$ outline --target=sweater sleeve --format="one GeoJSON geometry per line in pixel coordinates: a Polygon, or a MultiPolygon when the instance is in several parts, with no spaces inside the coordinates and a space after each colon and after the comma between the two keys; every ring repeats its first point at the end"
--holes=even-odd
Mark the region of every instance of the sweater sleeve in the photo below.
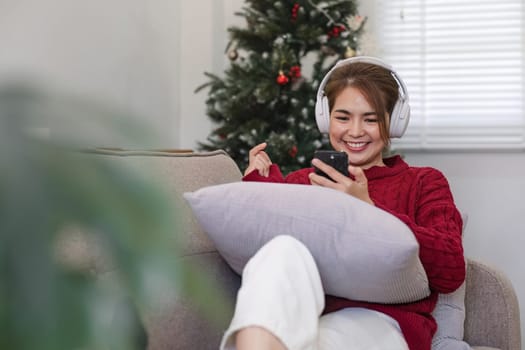
{"type": "Polygon", "coordinates": [[[285,182],[284,178],[278,165],[272,164],[270,167],[269,176],[265,177],[259,174],[257,170],[253,170],[242,178],[242,181],[264,182],[281,183],[285,182]]]}
{"type": "Polygon", "coordinates": [[[255,170],[243,177],[243,181],[270,182],[277,183],[300,184],[305,184],[309,185],[310,181],[308,175],[309,173],[313,172],[313,168],[305,168],[294,171],[286,175],[286,177],[283,176],[280,169],[278,165],[272,164],[270,167],[269,177],[260,176],[257,170],[255,170]]]}
{"type": "Polygon", "coordinates": [[[441,293],[449,293],[457,289],[464,282],[466,269],[462,243],[462,218],[454,203],[452,195],[446,178],[436,169],[428,168],[420,174],[415,190],[411,194],[410,202],[414,203],[413,210],[413,215],[394,213],[387,208],[383,208],[399,218],[411,229],[420,245],[419,255],[428,277],[431,290],[441,293]]]}

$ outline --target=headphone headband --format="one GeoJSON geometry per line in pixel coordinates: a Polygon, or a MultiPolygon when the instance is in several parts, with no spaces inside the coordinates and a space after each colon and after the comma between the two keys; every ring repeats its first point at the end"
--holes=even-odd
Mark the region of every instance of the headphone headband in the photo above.
{"type": "Polygon", "coordinates": [[[399,96],[390,117],[390,129],[389,131],[390,137],[401,137],[407,128],[410,115],[410,109],[407,89],[403,81],[390,65],[378,58],[369,56],[357,56],[338,61],[328,72],[324,77],[318,88],[315,110],[317,124],[319,129],[323,133],[328,133],[329,127],[329,111],[328,100],[325,94],[324,90],[333,72],[340,67],[359,62],[373,64],[384,68],[389,71],[399,87],[399,96]]]}

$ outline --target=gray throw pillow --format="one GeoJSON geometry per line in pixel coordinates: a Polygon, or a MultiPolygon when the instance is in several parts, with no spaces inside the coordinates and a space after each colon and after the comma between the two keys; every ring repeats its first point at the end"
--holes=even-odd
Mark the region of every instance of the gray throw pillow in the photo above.
{"type": "Polygon", "coordinates": [[[357,300],[381,303],[402,303],[411,302],[427,297],[430,293],[426,274],[418,257],[419,246],[410,229],[395,216],[342,192],[316,186],[251,182],[240,182],[206,187],[184,195],[191,207],[198,221],[214,243],[218,251],[232,268],[240,275],[247,261],[268,241],[277,235],[289,235],[298,239],[306,245],[316,261],[326,294],[357,300]]]}
{"type": "MultiPolygon", "coordinates": [[[[437,304],[432,314],[437,323],[438,327],[432,341],[432,350],[470,350],[471,348],[467,343],[463,341],[464,335],[464,324],[466,312],[465,307],[465,303],[466,281],[456,291],[446,294],[440,294],[438,298],[437,304]]],[[[469,215],[462,213],[463,223],[463,237],[464,237],[469,215]]]]}
{"type": "Polygon", "coordinates": [[[464,282],[456,291],[446,294],[439,294],[438,301],[436,306],[432,314],[438,324],[438,328],[432,340],[432,350],[470,350],[471,348],[467,343],[463,341],[464,333],[465,307],[465,295],[466,287],[464,282]]]}

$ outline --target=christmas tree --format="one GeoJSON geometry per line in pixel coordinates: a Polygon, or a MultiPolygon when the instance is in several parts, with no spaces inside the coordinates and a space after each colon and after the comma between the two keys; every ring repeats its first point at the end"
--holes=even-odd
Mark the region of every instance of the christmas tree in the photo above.
{"type": "Polygon", "coordinates": [[[223,78],[213,74],[205,73],[210,80],[195,91],[208,87],[207,114],[216,126],[205,142],[198,143],[201,150],[223,149],[234,159],[241,169],[245,169],[248,163],[248,152],[253,146],[264,141],[268,143],[267,152],[274,163],[280,164],[283,174],[309,165],[315,150],[326,147],[329,141],[318,132],[315,121],[315,104],[317,88],[325,74],[337,60],[356,55],[359,49],[359,38],[363,30],[365,19],[357,14],[357,3],[352,0],[326,0],[322,1],[306,0],[285,1],[267,0],[245,0],[245,6],[236,15],[244,17],[246,21],[246,28],[228,27],[230,38],[226,51],[231,63],[224,73],[223,78]]]}

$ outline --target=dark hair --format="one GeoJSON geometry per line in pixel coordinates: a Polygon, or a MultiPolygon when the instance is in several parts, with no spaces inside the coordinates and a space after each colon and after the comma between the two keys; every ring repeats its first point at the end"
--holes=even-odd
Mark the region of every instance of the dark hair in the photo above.
{"type": "Polygon", "coordinates": [[[390,121],[386,119],[387,113],[391,115],[396,102],[399,96],[399,86],[389,70],[383,67],[374,64],[363,62],[356,62],[350,64],[344,65],[333,71],[324,90],[328,100],[329,106],[331,111],[337,96],[346,88],[350,86],[356,88],[361,92],[377,114],[381,137],[387,146],[390,143],[389,130],[390,121]]]}

